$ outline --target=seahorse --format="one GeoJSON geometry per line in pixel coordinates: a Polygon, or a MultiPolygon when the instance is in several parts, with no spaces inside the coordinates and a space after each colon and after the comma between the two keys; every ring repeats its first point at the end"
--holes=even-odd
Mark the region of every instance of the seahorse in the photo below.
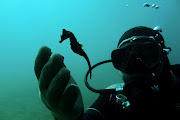
{"type": "Polygon", "coordinates": [[[88,64],[89,68],[90,76],[90,80],[92,75],[92,74],[90,61],[87,55],[83,49],[82,48],[82,44],[79,44],[74,34],[71,32],[64,29],[63,30],[61,37],[61,40],[58,42],[61,43],[65,40],[69,38],[70,39],[70,43],[72,51],[77,54],[84,57],[86,60],[88,64]]]}

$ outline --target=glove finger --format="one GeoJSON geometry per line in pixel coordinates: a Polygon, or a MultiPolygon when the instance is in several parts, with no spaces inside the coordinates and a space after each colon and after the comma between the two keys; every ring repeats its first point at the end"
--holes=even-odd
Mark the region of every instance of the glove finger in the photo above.
{"type": "Polygon", "coordinates": [[[36,57],[34,67],[34,69],[37,79],[39,79],[41,72],[42,69],[45,64],[46,64],[50,57],[52,53],[50,48],[46,47],[47,46],[42,46],[39,51],[37,56],[36,57]]]}
{"type": "Polygon", "coordinates": [[[62,96],[61,101],[63,105],[61,106],[63,111],[65,112],[63,113],[71,113],[75,104],[76,101],[80,92],[79,87],[77,85],[73,84],[71,84],[67,89],[64,95],[62,96]]]}
{"type": "Polygon", "coordinates": [[[62,68],[53,79],[50,84],[48,88],[47,94],[47,98],[49,102],[53,104],[53,103],[56,104],[59,100],[60,97],[64,91],[64,90],[69,82],[71,76],[70,75],[70,71],[68,69],[64,68],[62,68]]]}
{"type": "Polygon", "coordinates": [[[48,89],[49,85],[52,80],[56,75],[61,68],[65,67],[64,62],[63,64],[64,57],[59,54],[54,54],[54,55],[50,57],[50,58],[43,68],[40,75],[39,82],[39,87],[42,94],[43,94],[42,91],[44,91],[48,89]]]}

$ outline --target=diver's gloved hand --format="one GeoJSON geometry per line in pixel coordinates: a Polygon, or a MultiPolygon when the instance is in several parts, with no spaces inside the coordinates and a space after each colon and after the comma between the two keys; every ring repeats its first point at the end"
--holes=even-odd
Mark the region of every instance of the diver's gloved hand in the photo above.
{"type": "Polygon", "coordinates": [[[70,74],[70,72],[65,66],[63,62],[64,57],[59,54],[56,54],[52,55],[51,49],[45,46],[41,47],[35,61],[35,65],[34,68],[37,79],[38,79],[39,87],[41,95],[41,99],[43,102],[52,113],[53,117],[54,115],[55,120],[77,120],[82,114],[84,110],[83,106],[82,97],[79,88],[74,80],[70,74]]]}

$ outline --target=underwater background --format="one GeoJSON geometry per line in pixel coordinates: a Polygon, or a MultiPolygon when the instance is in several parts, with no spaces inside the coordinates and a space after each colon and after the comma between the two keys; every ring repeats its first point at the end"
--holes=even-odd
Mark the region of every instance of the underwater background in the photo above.
{"type": "MultiPolygon", "coordinates": [[[[119,39],[124,32],[129,29],[136,26],[145,26],[153,28],[158,25],[162,27],[162,34],[165,40],[166,46],[172,48],[172,51],[169,55],[169,57],[171,64],[176,64],[180,63],[180,5],[180,0],[0,0],[0,120],[51,120],[53,119],[48,109],[44,106],[39,97],[38,83],[34,73],[34,61],[40,47],[44,45],[50,47],[53,53],[59,53],[64,56],[64,62],[66,66],[71,72],[71,74],[78,84],[81,90],[83,97],[85,109],[91,105],[98,96],[98,94],[93,93],[87,89],[84,83],[84,76],[88,69],[88,66],[84,58],[72,52],[69,40],[64,41],[63,43],[59,44],[60,37],[63,28],[73,32],[80,44],[83,44],[83,48],[90,60],[92,65],[104,60],[107,60],[111,58],[111,53],[116,47],[119,39]],[[158,9],[150,7],[143,7],[144,3],[155,4],[159,5],[158,9]]],[[[99,67],[92,71],[92,79],[89,83],[96,88],[104,88],[108,86],[122,81],[119,72],[112,66],[112,62],[99,67]]]]}

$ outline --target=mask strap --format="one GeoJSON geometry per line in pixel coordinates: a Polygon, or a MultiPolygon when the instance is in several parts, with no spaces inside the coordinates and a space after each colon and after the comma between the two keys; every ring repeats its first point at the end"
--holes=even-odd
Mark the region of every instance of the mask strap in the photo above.
{"type": "Polygon", "coordinates": [[[138,39],[144,39],[142,38],[149,39],[155,41],[155,40],[154,36],[133,36],[129,38],[122,41],[118,46],[119,49],[124,43],[130,42],[133,42],[138,39]]]}

